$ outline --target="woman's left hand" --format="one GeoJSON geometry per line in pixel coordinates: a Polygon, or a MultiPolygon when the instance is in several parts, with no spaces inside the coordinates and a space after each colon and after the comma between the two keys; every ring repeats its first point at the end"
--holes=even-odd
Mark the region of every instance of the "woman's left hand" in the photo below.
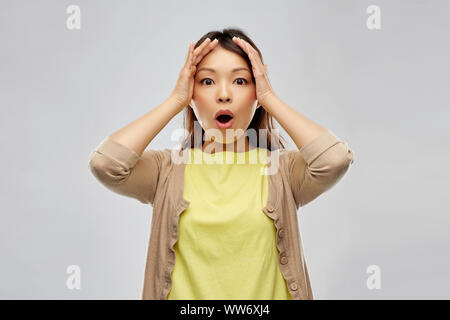
{"type": "Polygon", "coordinates": [[[235,43],[241,47],[243,51],[247,54],[251,62],[252,66],[253,74],[255,79],[256,85],[256,94],[258,103],[264,107],[265,100],[270,96],[275,94],[269,81],[267,73],[268,67],[267,65],[263,65],[260,57],[258,53],[249,43],[242,39],[238,37],[233,37],[232,39],[235,43]]]}

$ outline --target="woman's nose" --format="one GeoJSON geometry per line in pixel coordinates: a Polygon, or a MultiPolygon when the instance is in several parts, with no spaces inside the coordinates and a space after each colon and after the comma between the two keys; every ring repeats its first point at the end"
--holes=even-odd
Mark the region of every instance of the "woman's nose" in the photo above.
{"type": "Polygon", "coordinates": [[[227,84],[228,83],[222,82],[218,85],[218,90],[216,94],[217,94],[217,99],[219,103],[227,102],[227,103],[231,102],[231,94],[230,89],[227,84]]]}
{"type": "Polygon", "coordinates": [[[229,102],[231,101],[230,97],[229,97],[221,96],[223,97],[219,97],[218,100],[220,102],[229,102]]]}

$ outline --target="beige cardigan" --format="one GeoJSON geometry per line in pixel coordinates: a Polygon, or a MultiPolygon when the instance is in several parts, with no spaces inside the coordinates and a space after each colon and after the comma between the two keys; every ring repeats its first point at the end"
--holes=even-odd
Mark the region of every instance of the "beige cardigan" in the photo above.
{"type": "MultiPolygon", "coordinates": [[[[93,175],[105,186],[112,191],[125,196],[134,198],[145,204],[152,204],[153,212],[142,295],[142,299],[166,300],[171,287],[171,275],[175,262],[175,253],[173,248],[178,236],[178,217],[191,203],[183,198],[184,174],[186,156],[181,156],[185,161],[177,161],[182,153],[169,149],[156,150],[152,149],[144,151],[141,157],[132,150],[107,137],[89,156],[89,167],[93,175]]],[[[340,140],[328,130],[299,150],[286,150],[268,151],[268,162],[277,163],[275,173],[268,175],[269,189],[267,205],[261,210],[273,220],[276,228],[276,243],[279,253],[279,266],[294,300],[313,299],[313,295],[301,243],[297,217],[298,209],[313,200],[336,184],[344,176],[353,160],[353,152],[348,147],[347,143],[340,140]]]]}

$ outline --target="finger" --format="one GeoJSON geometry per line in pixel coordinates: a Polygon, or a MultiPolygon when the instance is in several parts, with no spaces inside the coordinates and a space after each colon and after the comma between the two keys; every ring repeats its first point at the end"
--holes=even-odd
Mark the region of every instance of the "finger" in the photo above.
{"type": "Polygon", "coordinates": [[[240,41],[239,40],[241,39],[235,36],[231,39],[237,44],[240,45],[240,41]]]}
{"type": "Polygon", "coordinates": [[[215,39],[199,53],[199,55],[195,58],[194,63],[195,65],[199,63],[204,57],[205,56],[217,46],[219,40],[215,39]]]}
{"type": "Polygon", "coordinates": [[[197,59],[198,54],[203,50],[208,43],[210,43],[210,38],[206,38],[201,45],[194,49],[191,63],[194,65],[196,64],[194,63],[197,59]]]}
{"type": "Polygon", "coordinates": [[[212,50],[217,46],[219,40],[215,39],[213,41],[208,44],[210,45],[205,46],[199,53],[195,58],[193,62],[194,64],[195,65],[199,63],[203,58],[205,56],[212,50]]]}
{"type": "Polygon", "coordinates": [[[193,53],[194,57],[194,58],[204,49],[206,45],[210,43],[210,38],[205,39],[202,43],[201,45],[196,48],[195,49],[193,53]]]}
{"type": "Polygon", "coordinates": [[[211,39],[210,38],[206,38],[194,51],[194,54],[198,53],[203,48],[209,43],[211,42],[211,39]]]}
{"type": "Polygon", "coordinates": [[[189,42],[189,47],[187,56],[184,67],[188,66],[190,63],[192,59],[193,46],[192,42],[189,42]]]}
{"type": "MultiPolygon", "coordinates": [[[[242,43],[243,42],[245,47],[246,47],[248,55],[250,55],[257,60],[258,60],[256,56],[257,56],[256,51],[249,43],[244,40],[241,39],[242,43]]],[[[261,64],[262,66],[262,61],[261,64]]]]}
{"type": "Polygon", "coordinates": [[[245,47],[247,55],[249,56],[251,62],[253,67],[257,70],[262,73],[265,73],[265,69],[264,65],[263,65],[258,53],[256,51],[249,43],[244,40],[240,39],[243,43],[244,48],[245,47]]]}
{"type": "Polygon", "coordinates": [[[251,52],[251,51],[255,49],[246,41],[238,37],[234,37],[233,39],[247,54],[251,52]],[[247,46],[248,44],[248,48],[247,46]]]}
{"type": "Polygon", "coordinates": [[[193,58],[194,45],[193,42],[190,42],[189,52],[188,57],[185,64],[184,69],[185,69],[192,75],[195,70],[195,65],[194,68],[192,64],[193,58]]]}
{"type": "Polygon", "coordinates": [[[236,37],[235,40],[238,45],[239,43],[239,45],[243,50],[249,57],[251,60],[252,56],[250,56],[254,53],[254,49],[249,43],[242,39],[238,37],[236,37]]]}
{"type": "Polygon", "coordinates": [[[254,57],[258,58],[259,56],[256,50],[246,41],[238,37],[237,36],[237,41],[242,44],[245,49],[245,50],[247,54],[252,54],[254,57]]]}
{"type": "Polygon", "coordinates": [[[239,39],[241,38],[235,36],[235,37],[232,38],[233,41],[243,50],[247,53],[246,51],[246,47],[245,49],[244,44],[242,40],[243,39],[239,39]]]}
{"type": "Polygon", "coordinates": [[[262,65],[261,61],[258,61],[254,55],[253,50],[252,52],[250,48],[251,46],[247,42],[243,42],[243,45],[248,56],[250,60],[253,67],[259,71],[260,70],[261,70],[262,65]]]}

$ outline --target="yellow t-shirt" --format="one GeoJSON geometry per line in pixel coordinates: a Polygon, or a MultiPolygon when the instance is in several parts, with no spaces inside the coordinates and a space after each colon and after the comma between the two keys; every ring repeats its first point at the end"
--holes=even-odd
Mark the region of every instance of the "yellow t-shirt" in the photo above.
{"type": "Polygon", "coordinates": [[[190,149],[190,157],[185,169],[184,188],[183,197],[190,202],[190,206],[180,214],[178,240],[174,247],[176,255],[175,264],[172,273],[172,286],[167,299],[209,300],[262,300],[292,300],[279,267],[278,251],[276,245],[276,228],[272,220],[261,210],[267,204],[268,188],[268,177],[263,172],[267,166],[267,149],[254,148],[246,152],[238,153],[228,150],[212,154],[204,152],[198,148],[190,149]]]}

